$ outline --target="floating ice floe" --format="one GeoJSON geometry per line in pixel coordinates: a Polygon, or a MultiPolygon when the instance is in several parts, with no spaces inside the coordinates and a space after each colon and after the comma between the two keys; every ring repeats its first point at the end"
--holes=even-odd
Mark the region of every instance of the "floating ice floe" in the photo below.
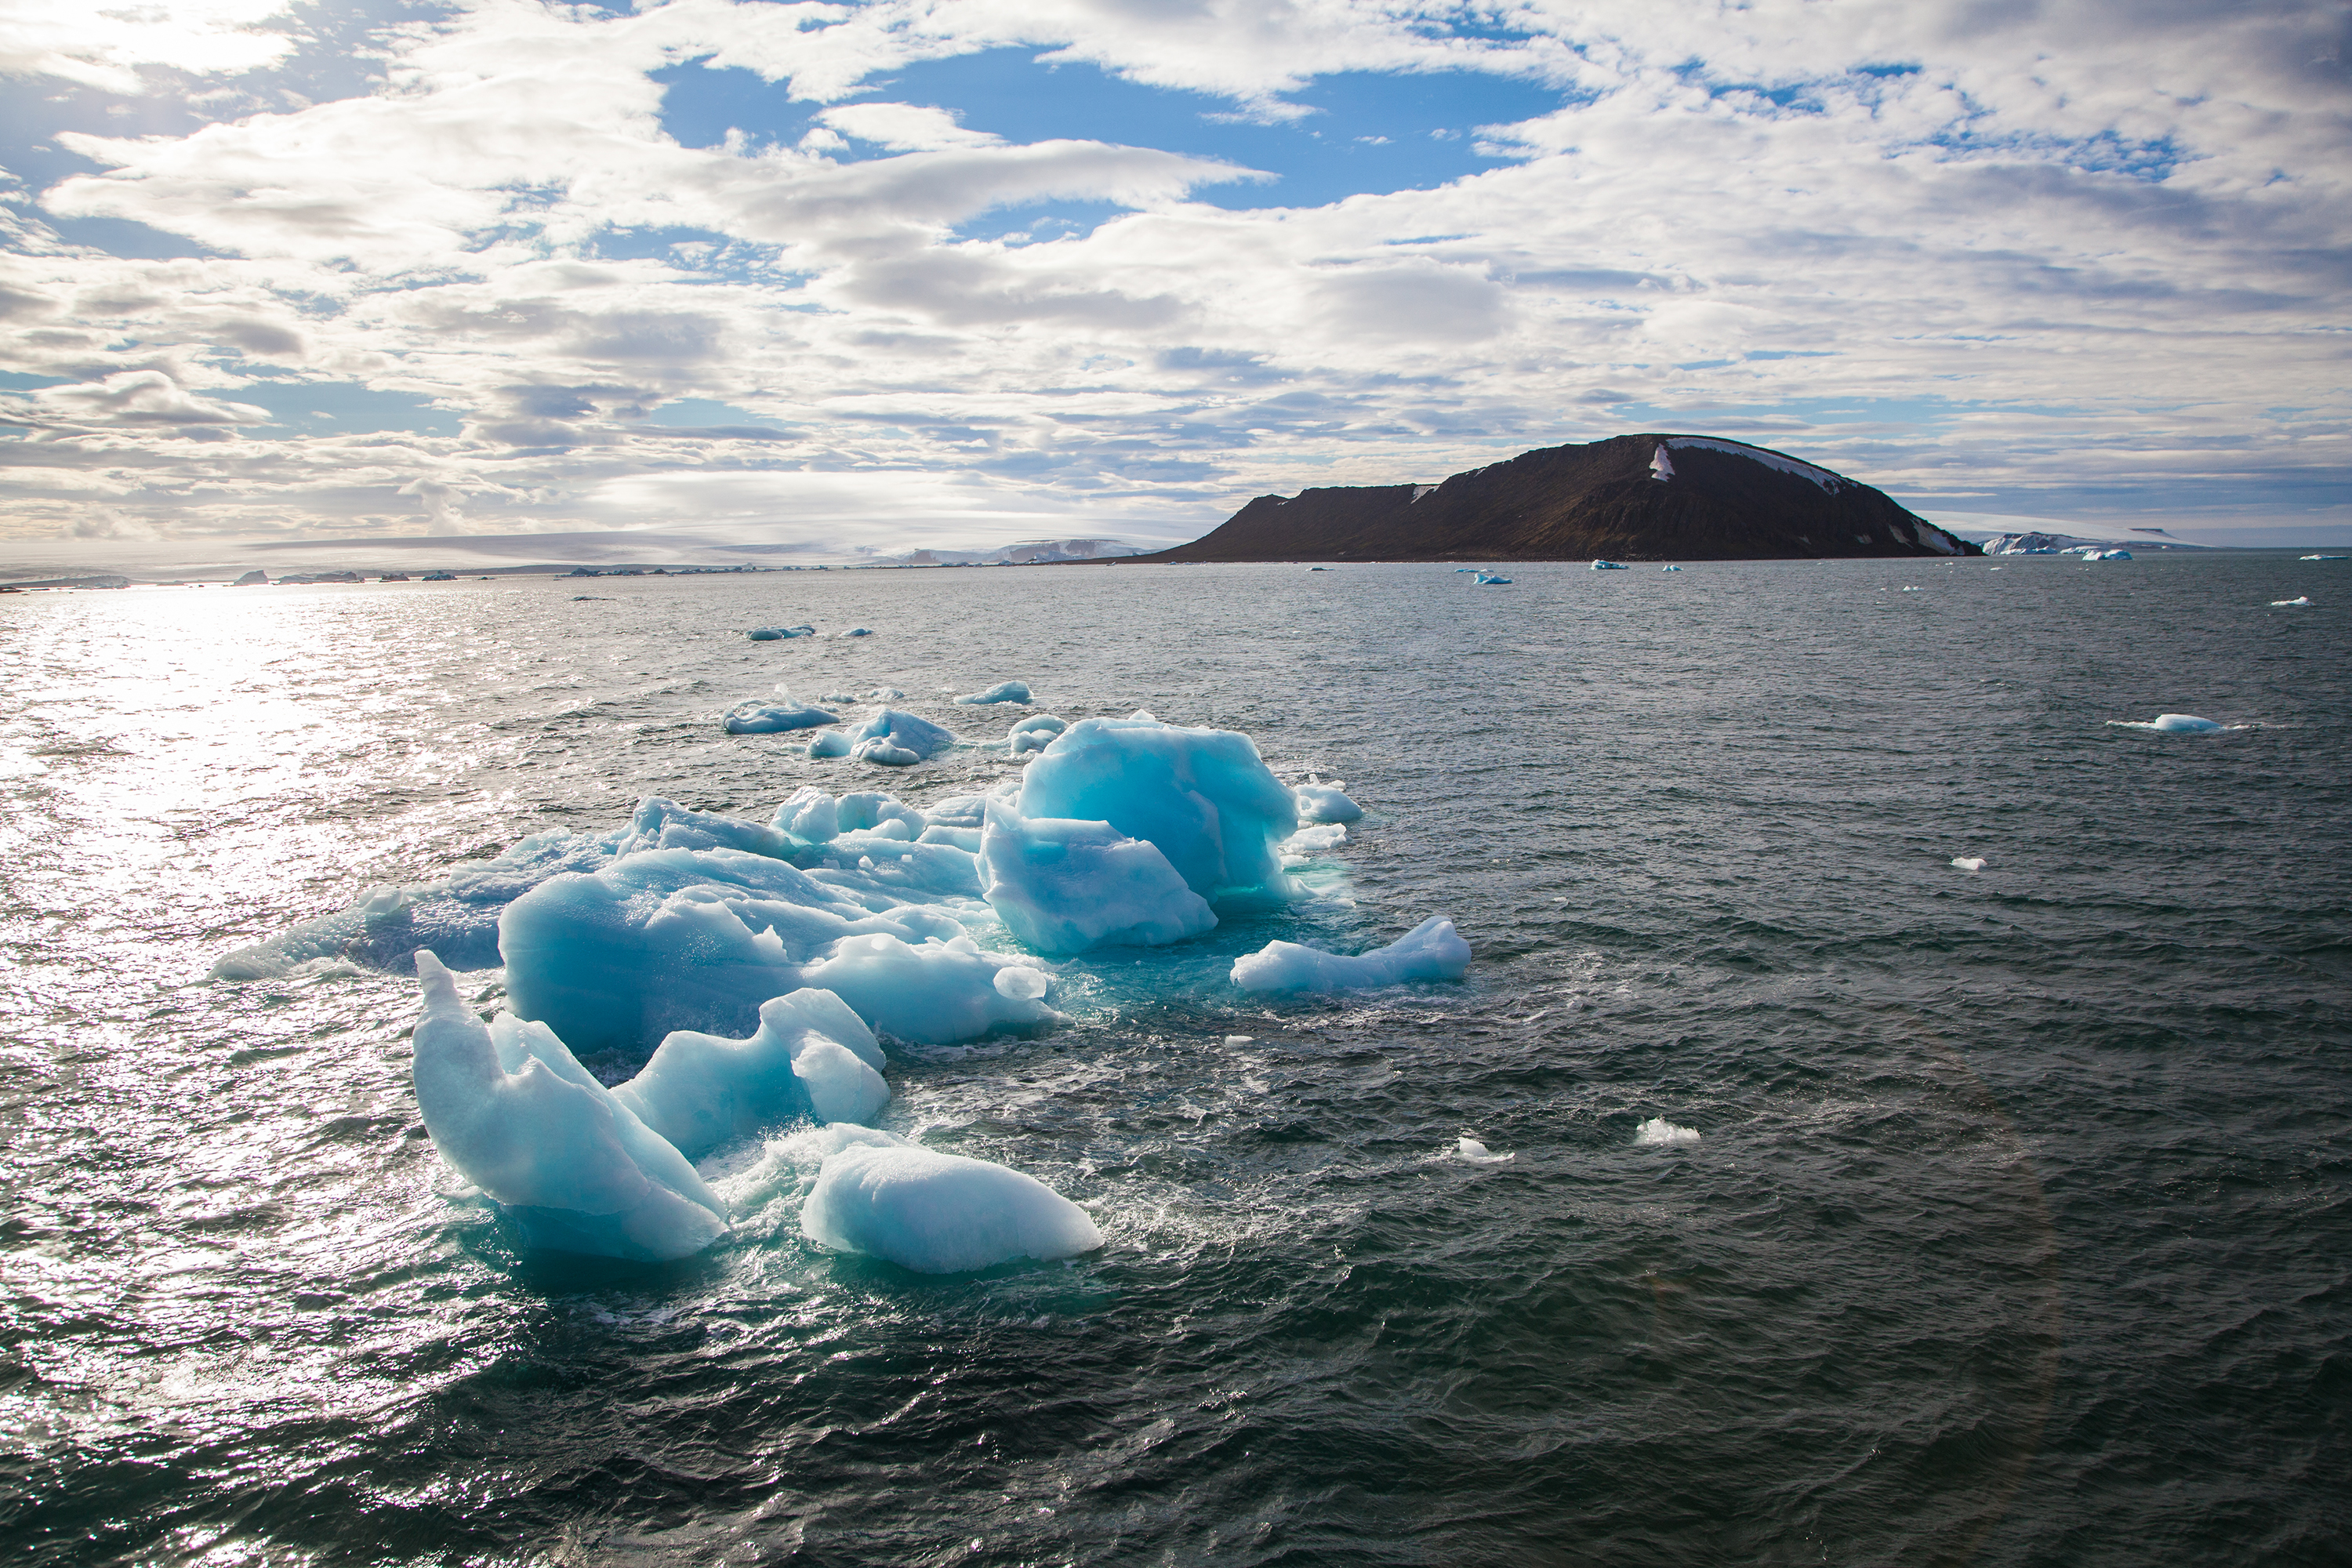
{"type": "Polygon", "coordinates": [[[994,1163],[940,1152],[887,1134],[842,1129],[831,1130],[840,1145],[827,1156],[800,1213],[801,1233],[821,1246],[877,1258],[918,1273],[941,1274],[971,1271],[1024,1258],[1044,1261],[1076,1256],[1101,1247],[1101,1232],[1084,1210],[1030,1176],[994,1163]]]}
{"type": "Polygon", "coordinates": [[[814,736],[808,744],[805,753],[810,759],[824,759],[847,757],[852,750],[850,740],[843,733],[833,731],[814,736]]]}
{"type": "Polygon", "coordinates": [[[1680,573],[1685,570],[1679,564],[1667,564],[1662,567],[1662,571],[1667,573],[1680,573]]]}
{"type": "Polygon", "coordinates": [[[848,733],[850,756],[887,766],[911,766],[951,747],[956,742],[953,733],[934,722],[883,706],[848,733]]]}
{"type": "Polygon", "coordinates": [[[838,635],[844,638],[857,638],[868,637],[874,635],[870,628],[859,626],[847,629],[838,635]]]}
{"type": "Polygon", "coordinates": [[[772,626],[753,628],[745,633],[749,640],[759,641],[782,640],[805,637],[814,637],[814,626],[803,625],[791,627],[772,626]]]}
{"type": "Polygon", "coordinates": [[[1662,1117],[1654,1117],[1639,1123],[1633,1142],[1637,1145],[1647,1146],[1674,1145],[1696,1143],[1701,1141],[1701,1132],[1692,1128],[1675,1124],[1662,1117]]]}
{"type": "Polygon", "coordinates": [[[697,1252],[728,1231],[727,1212],[684,1156],[590,1075],[547,1026],[501,1016],[498,1030],[484,1026],[458,996],[449,973],[427,949],[415,955],[425,1004],[413,1036],[412,1079],[427,1131],[446,1163],[508,1211],[530,1247],[663,1262],[697,1252]]]}
{"type": "Polygon", "coordinates": [[[1198,935],[1216,926],[1217,916],[1153,844],[1124,836],[1108,822],[1024,816],[1018,808],[990,801],[979,852],[982,896],[1025,947],[1048,954],[1077,953],[1104,945],[1160,945],[1198,935]]]}
{"type": "Polygon", "coordinates": [[[1348,823],[1360,820],[1363,815],[1361,806],[1344,793],[1344,784],[1325,784],[1312,780],[1307,784],[1295,786],[1292,791],[1299,820],[1306,823],[1348,823]]]}
{"type": "Polygon", "coordinates": [[[1433,917],[1389,945],[1358,956],[1340,955],[1295,942],[1276,941],[1235,961],[1230,973],[1233,984],[1255,992],[1322,993],[1378,987],[1412,982],[1460,979],[1472,953],[1448,918],[1433,917]]]}
{"type": "Polygon", "coordinates": [[[1475,580],[1475,585],[1509,585],[1513,583],[1510,577],[1481,573],[1476,575],[1475,580]]]}
{"type": "Polygon", "coordinates": [[[1954,867],[1970,872],[1980,871],[1987,862],[1983,857],[1954,857],[1949,863],[1954,867]]]}
{"type": "Polygon", "coordinates": [[[958,705],[986,705],[1004,703],[1028,704],[1031,700],[1031,691],[1027,685],[1019,681],[1004,681],[983,691],[955,696],[952,700],[958,705]]]}
{"type": "Polygon", "coordinates": [[[1014,722],[1007,731],[1007,754],[1017,757],[1044,750],[1055,737],[1067,729],[1066,721],[1050,714],[1033,714],[1014,722]]]}
{"type": "Polygon", "coordinates": [[[737,705],[726,713],[722,729],[730,734],[769,734],[825,726],[838,722],[837,716],[823,709],[789,701],[771,702],[754,699],[737,705]]]}
{"type": "Polygon", "coordinates": [[[1591,564],[1591,570],[1596,571],[1612,570],[1625,570],[1630,569],[1622,564],[1610,561],[1596,559],[1591,564]]]}
{"type": "MultiPolygon", "coordinates": [[[[2323,561],[2339,561],[2352,558],[2339,554],[2312,554],[2297,558],[2302,561],[2313,562],[2323,561]]],[[[248,573],[248,576],[255,575],[248,573]]]]}
{"type": "Polygon", "coordinates": [[[1515,1158],[1515,1152],[1493,1152],[1482,1142],[1463,1134],[1450,1153],[1452,1157],[1468,1163],[1485,1165],[1497,1165],[1512,1162],[1515,1158]]]}
{"type": "Polygon", "coordinates": [[[890,1093],[881,1075],[885,1058],[872,1032],[838,995],[827,991],[801,989],[761,1004],[755,1033],[742,1040],[683,1029],[668,1035],[635,1078],[613,1090],[614,1098],[688,1158],[700,1158],[733,1140],[797,1121],[868,1124],[887,1105],[890,1093]]]}
{"type": "Polygon", "coordinates": [[[866,694],[866,701],[884,702],[904,700],[905,692],[894,687],[886,686],[877,688],[866,694]]]}
{"type": "Polygon", "coordinates": [[[2311,602],[2307,595],[2289,599],[2271,602],[2272,607],[2308,607],[2311,602]]]}
{"type": "Polygon", "coordinates": [[[2158,732],[2174,733],[2209,733],[2221,731],[2231,727],[2220,722],[2198,716],[2179,713],[2165,713],[2149,721],[2107,721],[2109,726],[2132,728],[2158,732]]]}

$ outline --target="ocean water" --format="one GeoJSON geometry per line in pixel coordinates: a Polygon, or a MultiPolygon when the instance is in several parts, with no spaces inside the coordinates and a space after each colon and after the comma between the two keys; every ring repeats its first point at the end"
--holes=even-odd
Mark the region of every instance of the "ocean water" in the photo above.
{"type": "Polygon", "coordinates": [[[2346,565],[2242,554],[2074,562],[1696,564],[1681,574],[1518,564],[1500,589],[1432,566],[1102,568],[32,595],[0,600],[0,760],[10,813],[0,889],[0,1551],[11,1563],[2323,1563],[2352,1556],[2352,583],[2346,565]],[[784,679],[799,697],[899,686],[912,709],[992,741],[1014,713],[944,702],[1007,678],[1066,718],[1134,710],[1248,731],[1286,777],[1341,777],[1370,815],[1316,871],[1326,897],[1177,949],[1076,963],[1055,1031],[892,1056],[890,1128],[1029,1170],[1089,1207],[1109,1244],[1084,1259],[937,1279],[811,1248],[777,1210],[689,1262],[646,1270],[529,1257],[436,1161],[406,1085],[414,982],[346,966],[237,985],[204,978],[222,952],[547,826],[612,827],[642,795],[756,814],[803,784],[962,794],[1013,766],[976,748],[901,774],[799,758],[787,739],[721,735],[719,713],[784,679]],[[1450,914],[1477,953],[1465,983],[1269,1005],[1221,983],[1223,965],[1277,935],[1355,950],[1450,914]],[[877,637],[748,644],[742,627],[804,620],[877,637]],[[2166,710],[2243,727],[2181,737],[2109,726],[2166,710]]]}

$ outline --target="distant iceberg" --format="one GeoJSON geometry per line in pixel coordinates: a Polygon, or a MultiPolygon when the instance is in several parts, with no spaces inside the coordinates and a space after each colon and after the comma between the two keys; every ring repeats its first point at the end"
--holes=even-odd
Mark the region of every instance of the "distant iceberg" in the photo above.
{"type": "Polygon", "coordinates": [[[838,722],[837,716],[823,709],[786,701],[774,703],[753,699],[730,709],[723,719],[723,730],[730,734],[769,734],[824,726],[838,722]]]}
{"type": "Polygon", "coordinates": [[[1513,582],[1510,577],[1479,572],[1475,578],[1475,585],[1509,585],[1513,582]]]}
{"type": "Polygon", "coordinates": [[[1030,688],[1021,681],[1004,681],[980,692],[957,696],[952,700],[958,705],[985,705],[1005,703],[1029,704],[1032,700],[1030,688]]]}
{"type": "Polygon", "coordinates": [[[1681,565],[1669,563],[1662,567],[1662,571],[1667,573],[1680,573],[1685,570],[1681,565]]]}
{"type": "Polygon", "coordinates": [[[750,640],[758,641],[780,640],[815,636],[814,627],[804,625],[792,627],[772,626],[751,628],[745,634],[750,640]]]}
{"type": "Polygon", "coordinates": [[[2164,713],[2150,721],[2106,721],[2107,725],[2169,733],[2208,733],[2221,731],[2231,727],[2205,718],[2179,713],[2164,713]]]}
{"type": "Polygon", "coordinates": [[[1701,1141],[1701,1133],[1695,1129],[1673,1123],[1663,1117],[1654,1117],[1639,1123],[1633,1142],[1643,1146],[1668,1146],[1696,1143],[1701,1141]]]}
{"type": "Polygon", "coordinates": [[[1596,571],[1613,570],[1629,570],[1624,564],[1605,560],[1596,559],[1591,564],[1591,570],[1596,571]]]}
{"type": "Polygon", "coordinates": [[[2306,595],[2292,599],[2271,602],[2273,607],[2308,607],[2311,602],[2306,595]]]}

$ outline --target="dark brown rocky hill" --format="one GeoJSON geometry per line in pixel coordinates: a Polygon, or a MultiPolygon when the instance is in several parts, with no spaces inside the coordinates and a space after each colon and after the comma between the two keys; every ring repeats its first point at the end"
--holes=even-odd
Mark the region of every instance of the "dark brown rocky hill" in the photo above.
{"type": "Polygon", "coordinates": [[[1438,485],[1310,489],[1293,498],[1260,496],[1202,540],[1136,560],[1144,562],[1616,560],[1634,562],[1976,554],[1980,552],[1911,513],[1877,489],[1778,452],[1717,437],[1683,435],[1634,435],[1528,452],[1513,459],[1454,476],[1438,485]]]}

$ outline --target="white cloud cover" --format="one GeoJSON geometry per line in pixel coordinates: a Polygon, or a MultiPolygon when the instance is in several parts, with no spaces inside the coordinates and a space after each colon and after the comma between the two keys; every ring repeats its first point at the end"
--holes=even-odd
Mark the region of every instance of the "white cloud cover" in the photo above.
{"type": "MultiPolygon", "coordinates": [[[[0,368],[17,374],[1,534],[224,537],[695,525],[856,531],[871,547],[996,542],[1048,532],[1190,537],[1249,495],[1311,484],[1430,479],[1527,447],[1640,428],[1711,429],[1791,449],[1934,506],[2289,522],[2347,521],[2344,355],[2348,326],[2346,12],[2300,5],[1759,3],[1734,9],[1528,4],[1482,13],[1405,5],[770,5],[686,0],[627,14],[488,0],[383,35],[384,79],[367,93],[155,135],[58,134],[91,168],[16,195],[0,269],[0,368]],[[893,70],[1011,46],[1149,87],[1207,95],[1233,114],[1307,124],[1300,89],[1334,70],[1540,84],[1560,107],[1479,134],[1494,163],[1443,184],[1285,208],[1207,205],[1270,173],[1117,138],[1013,141],[892,89],[893,70]],[[686,147],[664,131],[662,71],[690,62],[751,71],[811,107],[805,136],[686,147]],[[1055,201],[1122,213],[1061,238],[986,237],[984,214],[1055,201]],[[148,259],[65,237],[95,219],[184,237],[205,255],[148,259]],[[399,414],[408,427],[352,429],[352,400],[399,414]],[[814,493],[855,495],[855,507],[783,505],[814,493]]],[[[58,18],[0,36],[0,68],[25,79],[184,95],[285,58],[287,13],[257,1],[173,12],[193,38],[159,79],[157,35],[58,18]]]]}

